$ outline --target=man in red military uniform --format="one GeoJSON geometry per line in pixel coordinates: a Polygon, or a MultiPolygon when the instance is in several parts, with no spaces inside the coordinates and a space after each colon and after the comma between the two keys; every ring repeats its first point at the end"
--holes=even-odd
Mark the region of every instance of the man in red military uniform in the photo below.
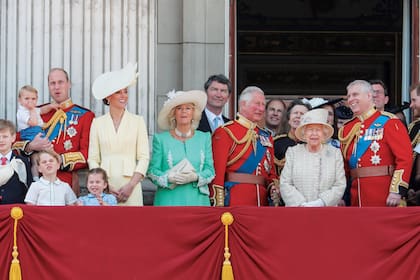
{"type": "Polygon", "coordinates": [[[345,165],[348,177],[351,183],[350,193],[352,206],[400,206],[401,198],[406,197],[412,162],[412,154],[410,140],[406,129],[402,122],[391,113],[375,111],[373,101],[373,88],[368,82],[361,80],[355,80],[347,86],[347,101],[355,117],[344,125],[339,132],[339,138],[341,142],[341,147],[345,160],[345,165]]]}
{"type": "Polygon", "coordinates": [[[46,137],[44,138],[38,135],[30,142],[24,141],[19,141],[15,143],[14,148],[22,151],[27,154],[36,151],[44,150],[53,147],[54,151],[61,155],[62,159],[62,163],[58,175],[59,179],[70,184],[77,196],[79,192],[79,188],[76,171],[87,167],[87,161],[89,142],[89,136],[91,123],[94,117],[94,113],[87,109],[73,103],[69,95],[71,84],[67,73],[64,69],[58,68],[54,68],[50,70],[48,77],[48,84],[50,95],[54,102],[59,104],[59,109],[51,111],[41,116],[45,124],[46,137]]]}
{"type": "Polygon", "coordinates": [[[242,92],[239,99],[239,112],[235,120],[230,122],[215,130],[212,140],[213,155],[215,170],[215,177],[210,192],[216,206],[254,205],[257,206],[268,205],[268,198],[269,190],[274,184],[274,180],[278,179],[275,171],[274,162],[273,140],[269,132],[257,126],[257,123],[264,119],[265,111],[265,99],[263,91],[257,87],[247,87],[242,92]]]}

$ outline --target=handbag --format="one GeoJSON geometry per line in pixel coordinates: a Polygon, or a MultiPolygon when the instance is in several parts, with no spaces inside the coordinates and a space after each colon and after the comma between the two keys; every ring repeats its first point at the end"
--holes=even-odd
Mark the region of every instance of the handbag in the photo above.
{"type": "MultiPolygon", "coordinates": [[[[174,176],[175,174],[186,173],[196,172],[195,168],[192,165],[187,158],[184,158],[174,166],[168,171],[168,178],[174,176]]],[[[173,189],[177,186],[175,185],[177,184],[173,183],[167,187],[171,188],[169,189],[173,189]]]]}

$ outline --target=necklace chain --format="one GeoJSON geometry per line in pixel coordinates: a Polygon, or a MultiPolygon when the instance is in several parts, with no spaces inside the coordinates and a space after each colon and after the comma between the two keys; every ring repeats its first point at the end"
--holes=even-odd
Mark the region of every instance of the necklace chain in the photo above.
{"type": "Polygon", "coordinates": [[[189,130],[187,131],[189,132],[184,133],[180,131],[176,128],[175,127],[174,131],[177,136],[182,138],[186,138],[190,137],[192,133],[191,129],[189,130]]]}

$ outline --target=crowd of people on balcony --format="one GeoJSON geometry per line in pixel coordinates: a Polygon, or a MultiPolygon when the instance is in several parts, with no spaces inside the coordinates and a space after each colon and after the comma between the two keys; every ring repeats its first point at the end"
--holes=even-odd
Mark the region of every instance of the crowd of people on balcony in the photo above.
{"type": "Polygon", "coordinates": [[[51,69],[48,76],[48,87],[52,102],[37,106],[38,91],[30,85],[23,86],[18,93],[17,130],[12,120],[0,120],[0,204],[26,203],[33,205],[98,205],[143,206],[142,182],[147,176],[156,186],[154,206],[284,206],[307,207],[342,206],[386,206],[391,207],[420,205],[420,84],[413,85],[410,91],[410,106],[415,120],[407,126],[403,112],[409,105],[390,106],[388,89],[381,80],[355,80],[347,85],[345,97],[328,100],[320,97],[283,100],[279,98],[267,99],[263,89],[256,86],[247,86],[238,96],[238,111],[232,121],[222,114],[232,94],[232,83],[222,74],[210,76],[204,85],[204,90],[170,91],[158,115],[157,124],[161,132],[154,135],[150,152],[146,125],[143,117],[127,111],[129,87],[137,82],[137,65],[128,63],[124,68],[101,74],[92,85],[92,96],[110,108],[106,114],[95,117],[93,111],[73,103],[70,97],[71,82],[66,71],[60,68],[51,69]],[[81,197],[77,170],[89,169],[86,184],[89,193],[81,197]]]}

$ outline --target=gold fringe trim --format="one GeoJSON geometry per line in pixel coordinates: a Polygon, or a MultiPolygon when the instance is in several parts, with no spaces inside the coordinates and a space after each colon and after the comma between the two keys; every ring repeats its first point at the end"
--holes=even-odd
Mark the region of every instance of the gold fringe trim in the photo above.
{"type": "Polygon", "coordinates": [[[224,280],[233,280],[234,278],[232,266],[230,260],[229,260],[231,255],[229,251],[228,240],[228,226],[232,224],[234,220],[233,215],[229,212],[224,212],[221,217],[221,221],[225,227],[225,240],[224,257],[225,259],[223,263],[221,279],[224,280]]]}
{"type": "Polygon", "coordinates": [[[347,151],[351,142],[352,142],[355,137],[359,136],[361,123],[359,122],[360,123],[356,123],[346,137],[343,137],[343,135],[344,129],[342,128],[344,127],[340,128],[338,137],[344,148],[342,153],[345,159],[347,155],[347,151]]]}
{"type": "Polygon", "coordinates": [[[234,142],[237,145],[246,143],[244,147],[234,158],[227,162],[227,166],[230,166],[235,163],[238,159],[242,157],[248,149],[252,142],[254,153],[256,153],[256,146],[257,134],[253,129],[249,129],[243,138],[241,139],[236,138],[232,131],[226,127],[223,127],[223,128],[231,138],[234,142]]]}
{"type": "Polygon", "coordinates": [[[44,129],[44,130],[48,128],[48,133],[47,131],[46,138],[50,136],[58,122],[60,123],[60,128],[59,132],[57,136],[57,143],[60,137],[62,131],[64,134],[63,140],[65,138],[66,130],[66,120],[67,116],[65,112],[63,110],[59,109],[58,109],[47,123],[44,124],[42,128],[44,129]]]}
{"type": "Polygon", "coordinates": [[[9,280],[21,280],[22,278],[20,263],[18,259],[18,255],[19,255],[18,251],[17,242],[17,228],[18,220],[22,218],[23,216],[23,210],[19,207],[13,207],[11,210],[11,216],[14,220],[13,243],[13,251],[12,253],[13,259],[11,263],[9,274],[9,280]]]}

